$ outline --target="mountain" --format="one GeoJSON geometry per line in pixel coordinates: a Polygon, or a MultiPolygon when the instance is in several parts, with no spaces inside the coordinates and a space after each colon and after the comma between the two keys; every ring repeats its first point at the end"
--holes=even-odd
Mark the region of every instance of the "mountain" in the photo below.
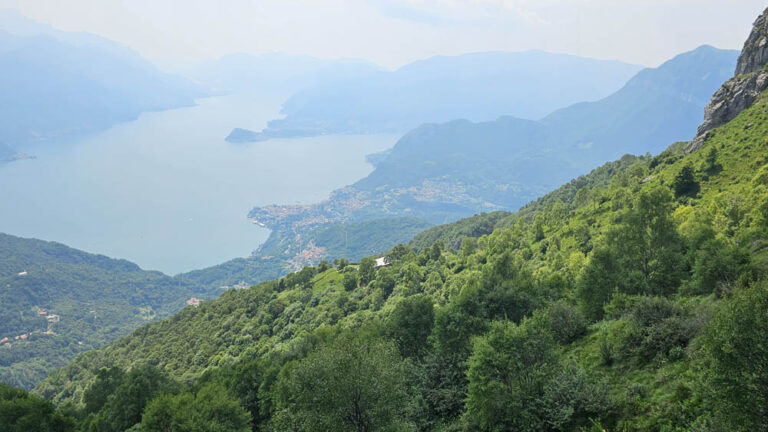
{"type": "Polygon", "coordinates": [[[280,94],[291,94],[329,80],[363,79],[374,75],[383,69],[364,60],[350,59],[321,59],[305,55],[294,55],[283,53],[249,54],[244,53],[227,54],[215,60],[205,61],[185,71],[184,74],[218,92],[274,92],[280,94]]]}
{"type": "Polygon", "coordinates": [[[619,88],[641,67],[615,61],[604,61],[538,51],[512,53],[506,52],[473,53],[449,57],[434,57],[406,65],[394,71],[383,71],[358,77],[341,76],[322,81],[293,95],[283,105],[284,118],[271,121],[266,129],[245,137],[251,140],[263,140],[276,137],[308,136],[332,133],[355,133],[404,132],[426,122],[443,122],[459,118],[482,121],[508,115],[529,119],[537,119],[557,109],[580,101],[601,99],[619,88]]]}
{"type": "Polygon", "coordinates": [[[715,90],[732,75],[739,51],[717,49],[710,46],[702,46],[692,51],[679,55],[656,68],[642,70],[619,91],[600,101],[580,103],[553,113],[544,118],[541,122],[558,133],[560,144],[584,162],[581,166],[592,167],[598,161],[618,158],[625,153],[641,154],[647,152],[654,154],[661,152],[668,143],[690,139],[701,122],[702,110],[715,90]]]}
{"type": "Polygon", "coordinates": [[[61,244],[0,234],[0,347],[0,381],[27,388],[42,380],[51,369],[64,365],[79,353],[98,347],[127,334],[143,324],[169,315],[185,307],[184,301],[194,296],[208,298],[217,292],[202,289],[186,280],[175,279],[158,272],[144,271],[134,264],[124,260],[117,260],[72,249],[61,244]]]}
{"type": "Polygon", "coordinates": [[[159,430],[195,415],[195,425],[237,420],[229,430],[550,430],[563,431],[598,430],[764,430],[768,397],[768,350],[763,342],[768,335],[768,285],[765,280],[768,257],[768,149],[764,144],[768,133],[767,90],[727,122],[712,130],[697,149],[686,151],[687,142],[674,143],[657,156],[624,156],[562,186],[512,214],[481,215],[430,231],[419,250],[398,244],[379,263],[370,257],[353,266],[340,260],[334,269],[324,264],[246,289],[228,291],[218,299],[144,327],[125,338],[79,357],[36,388],[35,392],[77,414],[91,430],[159,430]],[[449,248],[461,232],[468,232],[457,249],[449,248]],[[204,410],[211,399],[219,409],[204,410]]]}
{"type": "Polygon", "coordinates": [[[475,123],[460,121],[422,126],[405,135],[370,175],[351,187],[362,194],[380,196],[395,192],[399,202],[408,202],[408,212],[419,213],[419,206],[410,202],[428,201],[418,196],[429,196],[428,208],[439,202],[456,204],[456,212],[440,214],[427,210],[427,220],[441,222],[483,211],[502,209],[515,209],[543,193],[605,161],[617,158],[626,153],[658,153],[667,143],[689,139],[695,132],[708,98],[732,73],[738,53],[705,46],[676,57],[656,68],[641,71],[617,92],[597,102],[580,103],[552,113],[539,122],[504,117],[492,122],[475,123]]]}
{"type": "Polygon", "coordinates": [[[6,11],[0,14],[0,68],[4,72],[0,87],[0,140],[19,150],[29,143],[79,133],[104,129],[116,123],[136,119],[142,112],[162,110],[194,104],[194,99],[205,94],[200,87],[184,79],[163,73],[128,48],[94,35],[60,32],[6,11]]]}
{"type": "Polygon", "coordinates": [[[768,73],[765,69],[765,64],[768,60],[768,53],[765,47],[768,42],[768,17],[761,15],[753,25],[753,30],[738,59],[735,76],[727,81],[713,96],[705,109],[704,121],[697,130],[697,134],[686,149],[686,152],[692,152],[699,148],[708,137],[710,131],[730,121],[755,101],[768,86],[768,73]]]}
{"type": "MultiPolygon", "coordinates": [[[[421,220],[421,227],[451,222],[477,213],[516,209],[597,165],[627,153],[657,152],[670,142],[685,140],[694,135],[708,96],[733,73],[738,52],[704,47],[679,55],[658,67],[641,71],[617,92],[596,102],[581,103],[556,111],[539,122],[506,116],[493,121],[474,123],[467,120],[457,120],[440,124],[425,124],[405,134],[391,150],[375,157],[375,169],[370,175],[351,185],[333,192],[327,200],[311,205],[277,205],[254,208],[248,215],[253,221],[272,229],[271,236],[255,257],[229,264],[226,281],[237,280],[254,283],[264,280],[258,274],[278,276],[280,268],[298,268],[344,255],[356,260],[366,255],[358,253],[357,238],[351,239],[343,233],[355,228],[349,224],[365,223],[370,233],[390,232],[390,239],[379,242],[379,252],[416,234],[411,222],[396,232],[392,219],[421,220]],[[338,244],[343,240],[347,250],[329,247],[331,243],[338,244]],[[317,236],[324,227],[335,227],[324,231],[335,235],[317,236]]],[[[221,268],[213,268],[210,273],[222,275],[221,268]]]]}

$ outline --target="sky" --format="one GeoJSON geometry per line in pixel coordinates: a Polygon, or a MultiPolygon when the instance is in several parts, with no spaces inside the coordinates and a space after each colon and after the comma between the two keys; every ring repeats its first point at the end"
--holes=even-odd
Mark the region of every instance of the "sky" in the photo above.
{"type": "Polygon", "coordinates": [[[514,51],[536,49],[603,59],[616,59],[653,67],[679,53],[707,44],[722,48],[740,49],[753,21],[767,5],[765,0],[0,0],[0,8],[14,9],[28,17],[66,31],[85,31],[98,34],[132,47],[144,56],[164,65],[215,58],[231,52],[263,53],[276,51],[327,58],[361,58],[392,68],[429,56],[493,50],[514,51]]]}

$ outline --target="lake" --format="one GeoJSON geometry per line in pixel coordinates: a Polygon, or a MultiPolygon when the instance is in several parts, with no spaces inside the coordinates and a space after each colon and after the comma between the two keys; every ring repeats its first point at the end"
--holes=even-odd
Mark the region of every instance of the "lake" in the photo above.
{"type": "Polygon", "coordinates": [[[121,124],[105,131],[78,138],[46,143],[23,149],[38,158],[0,165],[0,231],[13,235],[57,241],[82,250],[130,260],[145,268],[173,274],[217,264],[232,258],[246,256],[267,238],[269,231],[252,224],[245,217],[254,205],[310,203],[325,199],[331,191],[365,177],[373,169],[364,156],[392,147],[398,137],[393,135],[333,136],[273,140],[257,143],[235,145],[223,141],[231,129],[238,126],[260,131],[270,119],[277,118],[282,98],[251,95],[231,95],[198,100],[198,106],[145,114],[135,121],[121,124]]]}

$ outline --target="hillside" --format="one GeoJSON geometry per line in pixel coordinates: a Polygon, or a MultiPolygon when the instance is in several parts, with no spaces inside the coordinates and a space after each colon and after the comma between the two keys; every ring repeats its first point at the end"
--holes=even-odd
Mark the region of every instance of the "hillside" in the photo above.
{"type": "Polygon", "coordinates": [[[80,353],[103,345],[129,333],[134,329],[148,322],[170,315],[184,307],[184,301],[193,296],[208,297],[216,293],[204,291],[186,281],[177,280],[157,272],[144,271],[134,264],[124,260],[117,260],[72,249],[60,244],[0,234],[0,342],[0,381],[21,387],[30,388],[46,376],[49,370],[64,365],[80,353]]]}
{"type": "Polygon", "coordinates": [[[416,252],[400,244],[386,255],[387,266],[377,267],[371,258],[351,266],[340,260],[333,269],[325,263],[248,289],[227,291],[220,298],[142,328],[123,339],[83,355],[36,388],[35,392],[59,404],[74,403],[85,426],[101,430],[122,430],[140,422],[143,431],[163,430],[163,424],[185,420],[185,407],[213,398],[222,409],[200,413],[198,422],[216,422],[225,406],[234,430],[357,430],[492,431],[503,430],[587,431],[765,430],[768,386],[765,315],[768,311],[766,276],[768,207],[768,93],[763,93],[732,120],[711,131],[697,150],[685,152],[686,143],[676,143],[657,156],[624,157],[560,188],[513,215],[482,215],[452,225],[481,235],[463,239],[458,249],[447,248],[439,241],[416,252]],[[134,388],[147,388],[141,403],[124,410],[134,388]],[[500,226],[488,235],[486,225],[500,226]]]}
{"type": "Polygon", "coordinates": [[[0,67],[3,71],[3,79],[0,83],[0,141],[17,150],[24,150],[24,146],[38,141],[107,128],[115,123],[136,119],[142,112],[162,110],[194,104],[194,98],[205,95],[203,90],[185,79],[162,73],[136,53],[107,39],[87,34],[61,32],[4,10],[0,15],[0,67]]]}
{"type": "Polygon", "coordinates": [[[487,121],[506,114],[528,119],[538,119],[555,110],[580,101],[601,99],[619,88],[641,67],[615,61],[605,61],[537,51],[515,53],[499,52],[472,53],[456,56],[431,58],[406,65],[396,70],[360,75],[341,74],[328,77],[290,97],[284,104],[282,110],[283,118],[270,121],[267,128],[250,136],[253,142],[279,137],[311,136],[334,133],[402,133],[427,122],[443,122],[463,117],[475,121],[487,121]]]}

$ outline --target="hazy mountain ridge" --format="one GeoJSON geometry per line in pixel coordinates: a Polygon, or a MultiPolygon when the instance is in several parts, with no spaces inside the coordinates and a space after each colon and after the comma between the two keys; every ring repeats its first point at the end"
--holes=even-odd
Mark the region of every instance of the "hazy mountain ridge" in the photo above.
{"type": "Polygon", "coordinates": [[[538,119],[554,110],[580,101],[600,99],[621,87],[641,67],[615,61],[603,61],[538,51],[516,53],[498,52],[473,53],[449,57],[436,57],[411,63],[395,71],[383,71],[358,77],[339,77],[323,81],[295,94],[284,103],[282,111],[286,118],[271,121],[266,129],[243,138],[258,141],[279,137],[292,137],[336,133],[355,133],[404,132],[426,122],[441,122],[462,118],[478,121],[492,120],[502,115],[512,115],[523,118],[538,119]]]}
{"type": "Polygon", "coordinates": [[[161,72],[133,51],[111,41],[94,35],[61,32],[7,12],[0,14],[0,67],[3,71],[3,79],[0,84],[0,140],[18,150],[30,143],[64,136],[107,128],[116,123],[135,119],[143,112],[169,109],[194,104],[194,99],[207,93],[199,86],[187,80],[161,72]]]}

